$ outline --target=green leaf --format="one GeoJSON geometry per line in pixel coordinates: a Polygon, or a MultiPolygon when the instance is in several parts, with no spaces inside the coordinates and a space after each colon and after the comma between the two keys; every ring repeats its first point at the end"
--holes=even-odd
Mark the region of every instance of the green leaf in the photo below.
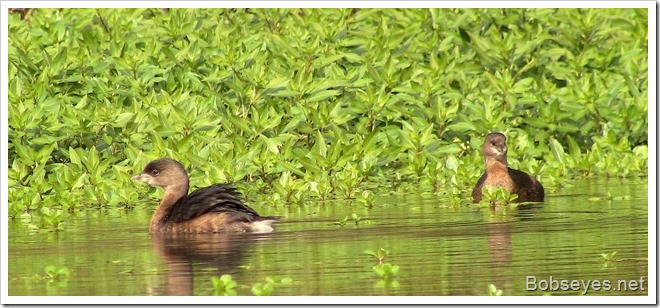
{"type": "Polygon", "coordinates": [[[261,134],[260,133],[259,137],[266,145],[269,150],[270,151],[275,154],[279,154],[279,146],[282,144],[278,144],[274,139],[270,138],[267,137],[261,134]]]}
{"type": "Polygon", "coordinates": [[[242,131],[246,133],[252,133],[251,129],[248,125],[246,120],[232,115],[227,115],[227,120],[228,118],[231,122],[233,124],[237,127],[242,131]]]}
{"type": "Polygon", "coordinates": [[[565,159],[565,154],[564,150],[562,146],[556,139],[552,138],[550,138],[550,147],[552,151],[552,153],[556,160],[560,162],[562,165],[565,164],[564,157],[565,159]]]}
{"type": "Polygon", "coordinates": [[[320,90],[322,91],[318,91],[315,93],[306,98],[307,103],[308,102],[316,102],[325,100],[329,98],[337,96],[340,92],[336,90],[320,90]]]}
{"type": "Polygon", "coordinates": [[[305,173],[300,170],[301,169],[297,168],[291,163],[284,161],[278,161],[278,165],[282,166],[285,169],[295,174],[300,177],[304,177],[305,173]]]}
{"type": "Polygon", "coordinates": [[[577,158],[581,157],[581,151],[578,144],[577,143],[571,136],[567,136],[568,145],[570,157],[577,158]]]}
{"type": "Polygon", "coordinates": [[[525,78],[518,81],[512,88],[510,92],[513,93],[525,93],[531,90],[532,88],[532,83],[534,82],[534,78],[530,77],[529,78],[525,78]]]}
{"type": "Polygon", "coordinates": [[[82,163],[80,157],[77,152],[73,148],[69,147],[69,158],[72,164],[73,164],[79,167],[82,167],[82,163]]]}
{"type": "Polygon", "coordinates": [[[322,157],[327,157],[327,148],[323,134],[319,131],[318,133],[317,131],[317,136],[316,141],[314,147],[316,148],[316,152],[322,157]]]}
{"type": "Polygon", "coordinates": [[[125,127],[127,123],[131,121],[135,118],[135,114],[131,113],[121,113],[114,118],[113,125],[115,127],[125,127]]]}
{"type": "Polygon", "coordinates": [[[84,109],[87,105],[88,98],[87,95],[84,95],[78,102],[75,107],[75,109],[81,110],[79,109],[84,109]]]}

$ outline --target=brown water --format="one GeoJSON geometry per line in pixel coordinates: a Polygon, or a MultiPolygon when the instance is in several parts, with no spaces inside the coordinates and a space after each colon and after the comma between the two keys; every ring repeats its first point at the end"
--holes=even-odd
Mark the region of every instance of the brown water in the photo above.
{"type": "Polygon", "coordinates": [[[30,234],[23,223],[14,220],[9,223],[8,295],[213,295],[211,277],[229,273],[238,284],[235,290],[238,295],[251,295],[251,287],[269,277],[290,278],[293,283],[275,285],[272,295],[487,295],[490,283],[508,295],[579,295],[585,290],[527,291],[527,276],[534,276],[539,286],[546,288],[541,280],[592,280],[609,281],[613,289],[606,291],[587,290],[587,295],[648,295],[648,187],[646,179],[632,180],[599,179],[572,183],[574,187],[549,192],[545,204],[528,208],[508,208],[493,210],[475,205],[457,207],[447,206],[445,201],[432,194],[393,195],[378,199],[375,206],[369,209],[356,203],[338,201],[300,206],[271,207],[252,204],[261,214],[286,216],[275,233],[263,235],[209,235],[172,239],[153,238],[146,232],[153,205],[132,210],[87,211],[70,218],[63,232],[30,234]],[[384,261],[401,267],[394,279],[383,280],[371,269],[377,259],[363,253],[367,249],[377,251],[380,247],[390,251],[384,261]],[[44,268],[50,265],[69,268],[71,276],[58,281],[34,277],[44,275],[44,268]],[[618,280],[639,281],[642,277],[644,290],[619,290],[618,280]],[[343,227],[333,223],[355,212],[363,219],[356,225],[351,219],[343,227]],[[605,197],[609,191],[615,200],[589,201],[593,197],[605,197]],[[599,254],[615,252],[614,260],[607,262],[599,254]],[[631,196],[629,200],[618,200],[623,196],[631,196]]]}

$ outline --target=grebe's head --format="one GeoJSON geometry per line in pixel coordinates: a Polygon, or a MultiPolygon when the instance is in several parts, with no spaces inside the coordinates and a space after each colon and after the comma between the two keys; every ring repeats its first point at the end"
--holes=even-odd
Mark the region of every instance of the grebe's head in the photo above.
{"type": "Polygon", "coordinates": [[[488,134],[485,139],[482,148],[483,155],[486,160],[493,159],[502,162],[506,164],[506,157],[507,153],[506,138],[502,133],[497,132],[493,132],[488,134]]]}
{"type": "Polygon", "coordinates": [[[166,158],[155,160],[147,164],[142,173],[136,175],[131,178],[132,180],[142,182],[152,186],[156,186],[166,188],[183,185],[188,186],[188,176],[182,164],[174,160],[166,158]]]}

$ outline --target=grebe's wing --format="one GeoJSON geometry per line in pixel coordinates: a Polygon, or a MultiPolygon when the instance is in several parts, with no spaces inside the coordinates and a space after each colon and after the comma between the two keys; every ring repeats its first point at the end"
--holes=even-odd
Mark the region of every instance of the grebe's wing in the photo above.
{"type": "Polygon", "coordinates": [[[232,186],[220,184],[216,184],[208,187],[201,188],[182,198],[177,201],[168,217],[168,221],[176,222],[187,221],[208,213],[229,213],[235,220],[248,221],[258,220],[261,218],[253,209],[246,205],[241,200],[241,194],[232,186]]]}

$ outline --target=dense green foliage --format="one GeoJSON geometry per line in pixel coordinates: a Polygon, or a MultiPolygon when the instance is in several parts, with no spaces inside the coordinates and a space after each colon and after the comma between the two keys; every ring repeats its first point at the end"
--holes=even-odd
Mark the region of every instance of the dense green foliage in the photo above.
{"type": "Polygon", "coordinates": [[[153,159],[166,156],[180,160],[191,172],[193,187],[218,182],[240,182],[248,198],[265,198],[270,204],[362,196],[364,190],[403,192],[414,186],[446,196],[448,205],[467,202],[470,191],[483,169],[480,147],[486,132],[503,131],[509,139],[509,163],[536,176],[550,189],[559,189],[567,178],[579,176],[646,176],[648,90],[647,11],[643,9],[173,9],[166,12],[159,9],[37,9],[23,20],[17,13],[9,16],[9,212],[12,217],[44,207],[70,209],[89,206],[128,206],[137,202],[140,190],[128,179],[153,159]]]}

